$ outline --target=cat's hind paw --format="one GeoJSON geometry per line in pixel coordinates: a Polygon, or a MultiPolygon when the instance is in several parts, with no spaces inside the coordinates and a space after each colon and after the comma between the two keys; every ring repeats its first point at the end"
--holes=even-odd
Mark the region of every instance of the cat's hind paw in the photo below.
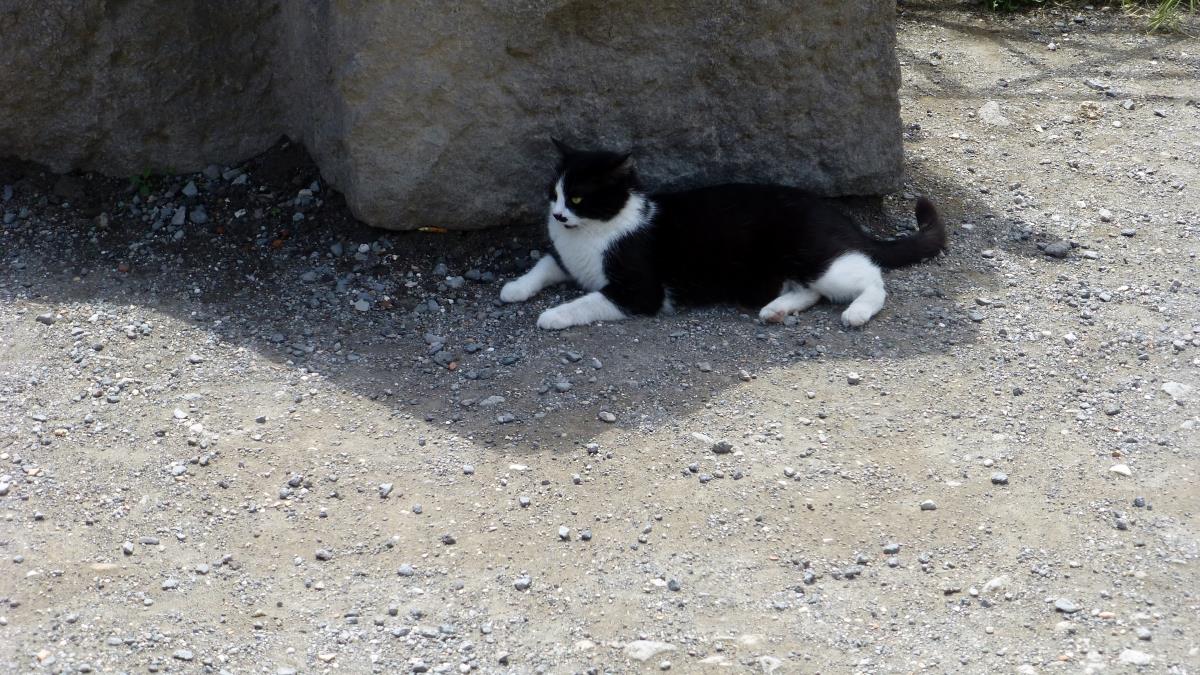
{"type": "Polygon", "coordinates": [[[875,314],[867,308],[851,306],[842,313],[841,318],[844,325],[848,327],[860,327],[866,324],[875,314]]]}
{"type": "Polygon", "coordinates": [[[545,310],[540,314],[537,322],[537,326],[542,329],[553,330],[561,330],[580,323],[569,309],[560,306],[545,310]]]}

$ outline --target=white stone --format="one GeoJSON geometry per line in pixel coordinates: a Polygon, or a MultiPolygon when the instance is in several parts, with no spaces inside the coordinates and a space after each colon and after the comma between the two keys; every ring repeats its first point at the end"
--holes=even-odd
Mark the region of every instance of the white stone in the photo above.
{"type": "Polygon", "coordinates": [[[743,634],[737,638],[737,642],[741,646],[749,648],[754,648],[760,646],[765,640],[764,636],[760,634],[743,634]]]}
{"type": "Polygon", "coordinates": [[[1188,400],[1194,388],[1190,385],[1172,381],[1168,381],[1162,385],[1161,389],[1171,397],[1175,402],[1184,402],[1188,400]]]}
{"type": "Polygon", "coordinates": [[[1139,650],[1131,649],[1124,649],[1119,656],[1119,660],[1124,663],[1141,666],[1150,664],[1153,660],[1153,656],[1139,650]]]}
{"type": "Polygon", "coordinates": [[[642,640],[637,640],[629,643],[625,646],[624,653],[628,658],[639,661],[646,661],[662,653],[676,650],[676,647],[668,643],[658,641],[642,640]]]}
{"type": "Polygon", "coordinates": [[[1006,127],[1011,125],[1011,121],[1001,114],[999,103],[995,101],[988,101],[979,109],[978,114],[980,120],[986,124],[993,126],[1006,127]]]}
{"type": "Polygon", "coordinates": [[[774,672],[782,665],[782,661],[775,657],[763,655],[759,657],[757,661],[761,668],[763,673],[769,674],[774,672]]]}
{"type": "Polygon", "coordinates": [[[1005,590],[1010,582],[1010,578],[1006,575],[1001,575],[990,580],[984,585],[983,590],[984,593],[992,593],[1005,590]]]}

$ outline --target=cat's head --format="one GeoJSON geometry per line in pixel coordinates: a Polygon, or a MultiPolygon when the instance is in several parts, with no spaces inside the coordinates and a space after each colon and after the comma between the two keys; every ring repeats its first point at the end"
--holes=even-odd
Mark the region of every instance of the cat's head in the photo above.
{"type": "Polygon", "coordinates": [[[578,151],[556,139],[552,139],[560,157],[556,176],[548,191],[550,205],[548,221],[552,226],[558,224],[569,229],[580,227],[599,226],[612,220],[624,209],[628,202],[640,189],[631,154],[600,151],[578,151]]]}

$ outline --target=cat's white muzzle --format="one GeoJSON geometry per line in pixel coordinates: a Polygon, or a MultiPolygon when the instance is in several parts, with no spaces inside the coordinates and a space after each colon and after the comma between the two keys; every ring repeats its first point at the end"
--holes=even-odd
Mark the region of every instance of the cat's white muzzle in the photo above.
{"type": "Polygon", "coordinates": [[[582,224],[581,220],[573,214],[569,212],[565,212],[551,211],[548,220],[551,226],[556,225],[560,225],[565,228],[569,229],[573,229],[582,224]]]}

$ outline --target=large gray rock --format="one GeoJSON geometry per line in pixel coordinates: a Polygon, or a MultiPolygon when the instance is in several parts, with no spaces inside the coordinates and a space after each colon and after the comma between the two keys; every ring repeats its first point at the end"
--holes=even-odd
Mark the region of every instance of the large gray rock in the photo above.
{"type": "Polygon", "coordinates": [[[44,163],[57,172],[83,168],[120,176],[148,171],[191,171],[212,162],[232,162],[262,151],[282,133],[272,81],[276,4],[251,0],[174,0],[165,3],[152,0],[0,0],[0,157],[14,155],[44,163]]]}
{"type": "Polygon", "coordinates": [[[61,168],[80,167],[120,174],[157,166],[191,170],[210,162],[228,163],[264,147],[283,132],[307,145],[327,181],[342,190],[356,215],[370,224],[399,230],[429,225],[469,229],[539,216],[555,158],[548,137],[553,133],[576,145],[635,149],[645,181],[653,188],[675,188],[731,179],[785,182],[829,194],[878,194],[898,188],[902,162],[893,2],[676,0],[512,0],[369,2],[238,0],[229,3],[77,0],[9,0],[0,21],[0,155],[9,151],[61,168]],[[48,37],[24,47],[49,24],[48,37]],[[11,81],[30,92],[11,94],[11,81]]]}

